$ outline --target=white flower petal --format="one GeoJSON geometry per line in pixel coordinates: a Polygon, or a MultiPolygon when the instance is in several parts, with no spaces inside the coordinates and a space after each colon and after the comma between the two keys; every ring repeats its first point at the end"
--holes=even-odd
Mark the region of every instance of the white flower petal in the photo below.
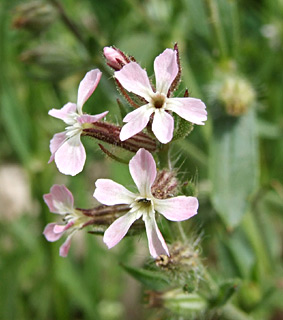
{"type": "Polygon", "coordinates": [[[44,237],[45,235],[46,240],[52,242],[56,241],[61,238],[62,234],[63,236],[63,232],[61,233],[55,233],[54,231],[54,227],[58,224],[54,223],[51,223],[47,224],[43,232],[44,237]]]}
{"type": "Polygon", "coordinates": [[[150,98],[150,97],[153,92],[147,74],[145,70],[141,68],[139,64],[135,62],[131,62],[127,64],[121,69],[121,70],[114,73],[115,77],[126,90],[133,93],[145,98],[148,102],[150,98]]]}
{"type": "Polygon", "coordinates": [[[203,121],[207,121],[207,116],[206,107],[204,103],[199,99],[193,98],[168,98],[167,101],[166,109],[171,110],[176,113],[181,117],[188,121],[199,125],[204,125],[203,121]]]}
{"type": "Polygon", "coordinates": [[[80,140],[80,134],[77,134],[72,137],[64,142],[60,148],[56,151],[55,156],[55,162],[59,171],[64,174],[74,176],[82,171],[86,160],[86,155],[84,147],[80,140]]]}
{"type": "Polygon", "coordinates": [[[155,220],[154,213],[153,214],[149,216],[148,214],[143,216],[143,219],[145,223],[146,230],[148,241],[149,246],[150,254],[155,258],[162,254],[168,255],[169,257],[169,252],[167,246],[163,237],[157,225],[155,220]]]}
{"type": "Polygon", "coordinates": [[[163,215],[169,220],[174,221],[182,221],[190,218],[196,214],[197,214],[198,206],[199,206],[198,199],[195,197],[178,196],[178,197],[171,198],[167,199],[154,199],[154,204],[155,210],[162,214],[163,215]]]}
{"type": "Polygon", "coordinates": [[[167,112],[163,109],[156,109],[153,120],[152,126],[152,130],[154,133],[156,137],[161,143],[165,144],[171,141],[173,136],[174,126],[174,120],[172,116],[167,112]]]}
{"type": "Polygon", "coordinates": [[[135,221],[141,217],[141,213],[135,212],[128,212],[128,213],[114,221],[106,231],[105,232],[103,238],[104,244],[105,242],[109,249],[113,247],[125,236],[128,231],[130,227],[135,221]]]}
{"type": "Polygon", "coordinates": [[[78,113],[81,115],[82,113],[82,107],[84,104],[92,94],[96,88],[99,82],[102,75],[101,71],[99,69],[95,69],[86,73],[85,77],[82,80],[79,85],[78,91],[77,106],[78,113]]]}
{"type": "Polygon", "coordinates": [[[92,115],[84,114],[78,117],[77,119],[78,123],[82,124],[85,123],[92,123],[96,122],[100,120],[107,115],[108,111],[95,115],[92,115]]]}
{"type": "Polygon", "coordinates": [[[64,105],[61,109],[53,109],[49,110],[48,114],[51,115],[51,116],[62,120],[66,123],[68,123],[70,118],[70,114],[74,114],[76,112],[77,108],[76,104],[69,102],[68,103],[64,105]]]}
{"type": "Polygon", "coordinates": [[[156,82],[156,91],[164,94],[167,95],[169,89],[172,83],[176,77],[178,73],[178,69],[179,69],[177,61],[177,55],[175,50],[169,49],[167,49],[157,57],[156,58],[154,62],[154,67],[156,82]]]}
{"type": "Polygon", "coordinates": [[[146,126],[153,111],[153,108],[149,108],[148,105],[145,105],[129,113],[123,120],[124,122],[128,122],[127,124],[123,126],[121,131],[120,134],[120,140],[123,141],[128,139],[143,130],[146,126]]]}
{"type": "Polygon", "coordinates": [[[50,190],[50,193],[44,195],[43,197],[45,202],[48,206],[50,211],[54,213],[64,214],[72,212],[74,208],[74,199],[72,194],[68,188],[67,188],[63,185],[53,185],[50,190]]]}
{"type": "Polygon", "coordinates": [[[62,257],[67,257],[70,247],[71,243],[71,237],[73,236],[74,232],[72,233],[68,236],[66,240],[61,246],[59,250],[59,255],[62,257]]]}
{"type": "Polygon", "coordinates": [[[109,179],[98,179],[95,184],[96,188],[93,196],[101,203],[106,205],[125,204],[131,204],[137,196],[128,190],[123,186],[109,179]]]}
{"type": "Polygon", "coordinates": [[[50,158],[48,162],[49,163],[50,163],[54,160],[55,154],[56,152],[65,141],[67,137],[66,134],[66,132],[59,132],[61,133],[54,134],[53,138],[50,141],[50,146],[49,144],[51,154],[50,158]]]}
{"type": "Polygon", "coordinates": [[[156,165],[153,156],[147,150],[143,149],[139,149],[135,156],[130,160],[129,165],[129,169],[132,177],[142,197],[146,197],[151,196],[151,187],[156,177],[156,165]]]}

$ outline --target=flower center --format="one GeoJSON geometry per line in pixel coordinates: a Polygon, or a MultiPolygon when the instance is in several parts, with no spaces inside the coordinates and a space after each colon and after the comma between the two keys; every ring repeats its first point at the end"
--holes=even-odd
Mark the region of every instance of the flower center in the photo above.
{"type": "Polygon", "coordinates": [[[140,205],[141,203],[143,207],[147,207],[151,206],[151,200],[150,200],[146,198],[141,198],[137,200],[136,200],[140,205]]]}
{"type": "Polygon", "coordinates": [[[166,96],[162,93],[158,93],[153,97],[152,102],[155,108],[159,109],[164,107],[164,106],[166,102],[166,96]]]}

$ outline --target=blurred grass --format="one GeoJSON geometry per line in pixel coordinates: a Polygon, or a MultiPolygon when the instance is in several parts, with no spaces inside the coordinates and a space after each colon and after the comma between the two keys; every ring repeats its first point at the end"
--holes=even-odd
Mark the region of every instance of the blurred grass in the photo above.
{"type": "MultiPolygon", "coordinates": [[[[205,127],[196,127],[185,143],[179,143],[174,152],[179,159],[176,164],[190,179],[199,167],[198,182],[200,196],[202,200],[195,227],[203,226],[207,236],[203,241],[203,248],[207,261],[216,274],[223,270],[227,270],[227,275],[241,277],[249,284],[253,283],[259,292],[258,297],[264,297],[265,289],[273,285],[276,297],[262,309],[254,311],[258,319],[271,319],[277,309],[283,308],[276,290],[282,280],[282,222],[283,172],[282,168],[283,150],[282,128],[283,74],[283,5],[281,0],[241,1],[231,0],[131,1],[65,0],[61,3],[70,19],[77,25],[82,41],[76,37],[58,16],[52,25],[39,34],[11,27],[16,6],[29,2],[2,0],[0,4],[0,104],[1,108],[0,129],[1,166],[11,163],[18,165],[28,173],[28,183],[36,209],[34,215],[24,212],[7,220],[2,212],[9,212],[9,207],[0,209],[0,319],[125,319],[145,319],[145,312],[141,310],[141,300],[135,298],[135,313],[125,302],[127,295],[128,281],[118,263],[144,261],[144,252],[136,252],[132,239],[126,239],[113,251],[108,251],[97,237],[87,234],[77,244],[74,238],[69,258],[65,259],[58,257],[59,243],[48,243],[41,234],[46,223],[54,219],[43,202],[42,195],[48,192],[53,183],[65,183],[73,192],[78,207],[89,207],[94,205],[93,194],[95,180],[99,177],[107,177],[126,185],[132,184],[127,167],[104,159],[95,142],[86,140],[87,158],[85,171],[72,179],[59,174],[54,164],[46,165],[49,158],[49,141],[54,133],[63,129],[62,124],[47,115],[49,108],[59,108],[68,101],[76,101],[77,86],[86,71],[97,66],[105,73],[94,95],[85,106],[85,110],[93,114],[111,109],[109,119],[115,122],[119,121],[115,89],[111,82],[111,73],[102,60],[102,46],[115,45],[137,59],[152,74],[154,57],[178,41],[183,71],[183,82],[180,92],[188,87],[192,97],[203,98],[208,108],[209,120],[205,127]],[[209,197],[211,184],[208,182],[208,192],[200,187],[207,184],[209,178],[206,166],[211,144],[211,120],[217,113],[208,88],[216,81],[215,75],[229,60],[234,63],[238,72],[248,79],[257,93],[256,111],[257,115],[256,123],[259,146],[260,185],[252,197],[251,214],[240,228],[232,235],[224,228],[213,208],[209,197]],[[50,49],[40,51],[41,56],[32,57],[24,62],[21,57],[26,50],[33,50],[39,46],[50,49]],[[268,278],[263,277],[268,270],[268,278]]],[[[252,310],[253,305],[243,305],[244,294],[240,292],[238,304],[245,310],[252,310]]],[[[247,289],[245,293],[248,297],[251,291],[247,289]]],[[[52,6],[53,0],[45,3],[52,6]]]]}

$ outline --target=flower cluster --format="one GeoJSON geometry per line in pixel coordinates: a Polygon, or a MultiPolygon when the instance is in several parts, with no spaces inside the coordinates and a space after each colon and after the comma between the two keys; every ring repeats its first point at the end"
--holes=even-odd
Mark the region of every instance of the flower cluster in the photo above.
{"type": "Polygon", "coordinates": [[[49,115],[62,120],[67,124],[66,131],[55,134],[50,143],[51,156],[49,162],[52,162],[55,158],[56,165],[61,173],[74,176],[83,170],[83,168],[86,158],[86,153],[80,138],[83,128],[88,126],[87,124],[96,122],[104,117],[109,112],[107,111],[94,116],[83,114],[82,109],[84,104],[92,94],[99,83],[102,73],[97,69],[88,72],[79,85],[78,93],[77,104],[69,102],[59,110],[53,109],[49,110],[49,115]]]}
{"type": "MultiPolygon", "coordinates": [[[[158,227],[156,219],[157,212],[170,221],[182,221],[188,219],[196,214],[198,209],[198,201],[196,197],[170,194],[170,190],[178,193],[178,181],[169,164],[168,170],[158,172],[152,152],[158,156],[162,155],[163,145],[171,142],[174,135],[174,119],[171,113],[175,113],[181,118],[194,124],[203,125],[207,118],[207,114],[204,103],[199,99],[187,97],[176,97],[172,96],[180,80],[181,72],[178,49],[176,45],[173,49],[167,49],[154,60],[154,70],[156,82],[155,87],[151,82],[145,70],[141,68],[134,58],[128,56],[118,49],[113,47],[104,47],[104,54],[107,63],[114,71],[114,77],[119,90],[135,110],[127,114],[123,120],[126,124],[122,127],[101,120],[105,117],[108,111],[95,115],[90,115],[82,113],[82,107],[95,90],[100,80],[102,73],[97,69],[92,70],[87,73],[79,85],[77,103],[67,103],[63,108],[50,110],[49,114],[64,121],[67,125],[65,131],[55,134],[50,143],[51,156],[49,162],[54,160],[60,172],[69,175],[75,175],[82,171],[86,160],[86,153],[80,137],[86,135],[120,147],[135,153],[129,163],[130,174],[137,188],[136,192],[130,191],[123,186],[109,179],[97,179],[95,186],[94,196],[103,206],[96,213],[95,219],[85,210],[74,208],[74,200],[70,191],[64,186],[54,185],[44,199],[51,212],[63,215],[65,224],[49,223],[43,232],[48,241],[57,241],[65,232],[69,232],[67,239],[60,249],[60,256],[66,256],[69,250],[71,236],[78,230],[88,225],[103,224],[106,228],[103,239],[109,249],[114,247],[138,221],[143,221],[148,239],[150,254],[155,258],[161,255],[170,255],[165,241],[158,227]],[[102,220],[97,220],[97,215],[104,216],[102,220]],[[147,128],[147,132],[142,131],[147,128]]],[[[118,159],[104,148],[100,148],[114,159],[118,159]]]]}

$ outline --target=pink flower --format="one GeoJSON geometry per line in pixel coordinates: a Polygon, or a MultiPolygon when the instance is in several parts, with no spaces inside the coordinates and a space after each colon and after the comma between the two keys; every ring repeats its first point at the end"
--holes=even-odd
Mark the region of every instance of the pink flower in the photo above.
{"type": "Polygon", "coordinates": [[[67,256],[70,246],[71,242],[71,238],[76,231],[83,227],[83,226],[87,221],[87,217],[83,215],[80,211],[74,208],[74,201],[72,193],[63,185],[53,185],[50,190],[50,193],[44,195],[44,200],[49,208],[50,211],[57,214],[64,215],[63,220],[66,224],[60,224],[52,223],[48,223],[43,232],[44,235],[48,241],[52,242],[56,241],[61,238],[64,233],[68,231],[69,234],[66,240],[60,248],[60,256],[65,257],[67,256]]]}
{"type": "Polygon", "coordinates": [[[109,179],[98,179],[96,183],[96,189],[93,196],[101,203],[106,205],[127,204],[131,207],[130,211],[123,216],[117,219],[105,232],[103,240],[109,248],[114,247],[126,234],[130,227],[136,220],[142,218],[144,220],[148,239],[150,254],[155,258],[162,254],[169,255],[167,246],[157,225],[155,218],[155,211],[157,211],[170,221],[180,221],[188,219],[197,213],[198,206],[198,202],[197,198],[193,197],[180,196],[166,199],[158,199],[152,196],[151,187],[156,177],[156,165],[152,155],[144,149],[140,149],[137,153],[131,160],[129,164],[130,173],[138,189],[138,193],[132,193],[121,185],[109,179]]]}
{"type": "Polygon", "coordinates": [[[60,133],[55,134],[50,142],[50,147],[51,155],[49,163],[55,159],[55,162],[59,171],[64,174],[73,176],[82,171],[86,158],[86,153],[83,144],[81,143],[80,136],[83,129],[87,124],[99,121],[109,112],[107,111],[94,116],[82,113],[82,107],[94,91],[100,80],[102,74],[99,69],[95,69],[88,72],[80,83],[78,90],[77,104],[69,102],[60,109],[52,109],[49,111],[49,115],[62,120],[68,125],[65,131],[60,133]]]}
{"type": "Polygon", "coordinates": [[[157,57],[154,62],[154,69],[156,81],[156,91],[153,90],[149,79],[145,70],[140,67],[136,62],[131,62],[127,64],[119,71],[115,71],[115,77],[126,90],[144,98],[148,102],[130,113],[122,120],[128,123],[121,129],[120,138],[123,141],[133,136],[145,128],[150,119],[151,115],[153,114],[152,130],[159,141],[165,144],[172,140],[174,127],[174,120],[169,112],[174,112],[186,120],[199,125],[204,125],[203,121],[207,121],[207,114],[205,105],[200,99],[184,97],[182,98],[170,98],[168,95],[171,86],[178,74],[179,70],[176,51],[171,49],[167,49],[157,57]]]}

